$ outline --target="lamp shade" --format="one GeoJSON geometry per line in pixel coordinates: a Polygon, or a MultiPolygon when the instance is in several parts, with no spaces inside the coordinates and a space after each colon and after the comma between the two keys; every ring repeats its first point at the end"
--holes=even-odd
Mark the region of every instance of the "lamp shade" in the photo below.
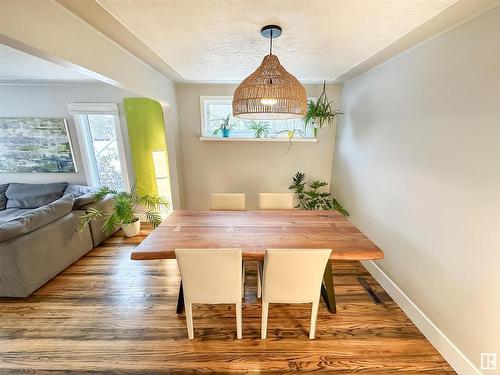
{"type": "Polygon", "coordinates": [[[237,87],[234,93],[232,106],[233,108],[233,116],[240,118],[256,120],[265,119],[284,119],[299,118],[305,115],[307,107],[307,99],[305,89],[295,77],[284,69],[276,55],[270,54],[265,56],[260,66],[237,87]]]}

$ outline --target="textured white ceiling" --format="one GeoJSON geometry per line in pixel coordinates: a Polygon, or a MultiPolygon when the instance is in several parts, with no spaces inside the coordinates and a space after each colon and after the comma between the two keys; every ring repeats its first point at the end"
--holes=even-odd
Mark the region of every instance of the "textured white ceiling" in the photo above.
{"type": "Polygon", "coordinates": [[[261,37],[259,31],[262,26],[273,23],[283,26],[283,35],[275,41],[274,51],[286,69],[303,81],[313,81],[332,80],[411,31],[453,4],[455,0],[231,0],[97,0],[101,5],[188,81],[239,81],[255,69],[268,51],[268,40],[261,37]]]}
{"type": "Polygon", "coordinates": [[[85,81],[93,79],[86,76],[45,60],[4,45],[0,43],[0,81],[85,81]]]}

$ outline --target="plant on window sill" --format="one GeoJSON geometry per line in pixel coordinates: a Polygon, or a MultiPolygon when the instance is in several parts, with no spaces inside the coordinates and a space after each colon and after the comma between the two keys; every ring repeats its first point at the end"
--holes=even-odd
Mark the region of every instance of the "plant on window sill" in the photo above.
{"type": "Polygon", "coordinates": [[[308,100],[307,107],[307,111],[304,117],[304,126],[306,129],[308,125],[313,125],[314,135],[317,136],[318,129],[322,128],[325,124],[329,125],[329,126],[333,124],[335,117],[345,114],[335,109],[334,102],[329,100],[326,93],[326,81],[324,81],[322,93],[316,101],[308,100]]]}
{"type": "Polygon", "coordinates": [[[130,192],[118,191],[105,187],[101,187],[92,197],[97,201],[102,200],[110,194],[113,198],[113,208],[111,213],[106,213],[98,209],[92,208],[84,215],[80,217],[82,226],[82,229],[93,220],[103,218],[104,222],[102,226],[103,230],[108,236],[121,226],[126,236],[131,237],[137,235],[140,229],[140,224],[139,219],[136,215],[137,209],[139,205],[145,206],[147,210],[144,214],[146,220],[155,228],[161,223],[162,219],[160,212],[161,207],[169,207],[169,202],[164,198],[151,195],[138,195],[134,189],[130,192]]]}
{"type": "Polygon", "coordinates": [[[292,185],[288,188],[294,191],[298,200],[297,208],[308,210],[334,210],[342,214],[343,216],[348,217],[349,213],[329,192],[321,192],[320,189],[327,186],[327,182],[316,180],[308,185],[307,186],[305,174],[301,172],[297,172],[292,179],[292,185]]]}
{"type": "Polygon", "coordinates": [[[267,124],[252,120],[248,123],[247,124],[247,129],[254,131],[254,138],[266,138],[268,137],[270,128],[268,124],[267,124]]]}
{"type": "Polygon", "coordinates": [[[287,133],[287,137],[289,141],[289,145],[286,151],[286,153],[288,153],[293,145],[292,140],[295,136],[295,133],[299,133],[302,138],[305,138],[306,136],[305,132],[300,129],[294,129],[292,130],[283,130],[276,133],[276,137],[279,134],[283,133],[287,133]]]}
{"type": "Polygon", "coordinates": [[[229,137],[230,131],[234,126],[235,125],[230,123],[230,119],[231,115],[230,114],[223,118],[219,118],[215,119],[215,121],[219,121],[219,126],[213,133],[214,136],[219,135],[217,134],[222,133],[222,137],[229,137]]]}

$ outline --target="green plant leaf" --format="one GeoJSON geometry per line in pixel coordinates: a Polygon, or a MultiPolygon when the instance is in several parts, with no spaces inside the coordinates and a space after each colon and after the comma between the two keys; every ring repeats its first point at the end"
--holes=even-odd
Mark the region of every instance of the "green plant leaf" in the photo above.
{"type": "Polygon", "coordinates": [[[158,212],[153,210],[149,210],[144,213],[144,215],[147,221],[152,225],[153,229],[159,226],[162,221],[162,216],[158,212]]]}
{"type": "MultiPolygon", "coordinates": [[[[334,102],[328,100],[326,92],[326,84],[324,84],[323,90],[321,94],[316,101],[309,100],[307,104],[307,111],[304,117],[304,127],[307,128],[310,124],[316,128],[322,128],[325,124],[332,125],[336,116],[344,113],[334,109],[334,102]]],[[[317,130],[315,130],[315,135],[317,134],[317,130]]]]}
{"type": "Polygon", "coordinates": [[[86,210],[86,214],[83,215],[79,217],[80,221],[80,226],[79,228],[80,232],[84,230],[85,226],[87,226],[92,220],[103,217],[103,213],[99,210],[91,207],[86,210]]]}
{"type": "Polygon", "coordinates": [[[318,189],[322,187],[326,186],[329,184],[326,182],[321,181],[317,180],[314,180],[309,186],[313,189],[318,189]]]}
{"type": "Polygon", "coordinates": [[[102,229],[107,234],[111,234],[122,224],[130,224],[136,221],[136,211],[139,204],[144,205],[147,209],[145,215],[148,221],[155,227],[163,220],[159,211],[163,207],[169,207],[170,203],[166,198],[153,195],[148,195],[138,196],[135,185],[130,192],[112,190],[105,187],[100,188],[94,195],[98,200],[103,199],[109,194],[113,197],[113,208],[111,214],[105,216],[103,212],[93,208],[88,209],[86,214],[81,216],[81,230],[92,221],[97,218],[104,218],[102,229]]]}
{"type": "Polygon", "coordinates": [[[92,196],[95,200],[99,201],[103,199],[108,195],[117,195],[119,192],[115,190],[110,189],[106,187],[101,187],[100,189],[95,192],[92,196]]]}
{"type": "Polygon", "coordinates": [[[297,172],[292,178],[292,183],[289,188],[295,192],[297,199],[297,203],[296,208],[308,210],[335,210],[347,217],[350,216],[348,212],[329,192],[319,191],[320,188],[328,186],[327,182],[316,180],[308,185],[309,189],[306,190],[306,179],[305,174],[301,172],[297,172]]]}
{"type": "Polygon", "coordinates": [[[103,232],[107,235],[111,235],[121,224],[120,220],[119,219],[115,214],[111,214],[111,215],[107,217],[102,226],[102,228],[103,232]]]}

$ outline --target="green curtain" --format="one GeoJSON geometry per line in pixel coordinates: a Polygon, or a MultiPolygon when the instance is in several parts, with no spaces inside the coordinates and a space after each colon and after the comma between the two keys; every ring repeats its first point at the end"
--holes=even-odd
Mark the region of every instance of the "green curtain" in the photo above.
{"type": "Polygon", "coordinates": [[[163,114],[163,110],[160,104],[153,100],[146,98],[124,98],[124,104],[133,166],[135,177],[135,184],[138,194],[151,194],[158,195],[152,151],[163,150],[167,153],[163,114]]]}

